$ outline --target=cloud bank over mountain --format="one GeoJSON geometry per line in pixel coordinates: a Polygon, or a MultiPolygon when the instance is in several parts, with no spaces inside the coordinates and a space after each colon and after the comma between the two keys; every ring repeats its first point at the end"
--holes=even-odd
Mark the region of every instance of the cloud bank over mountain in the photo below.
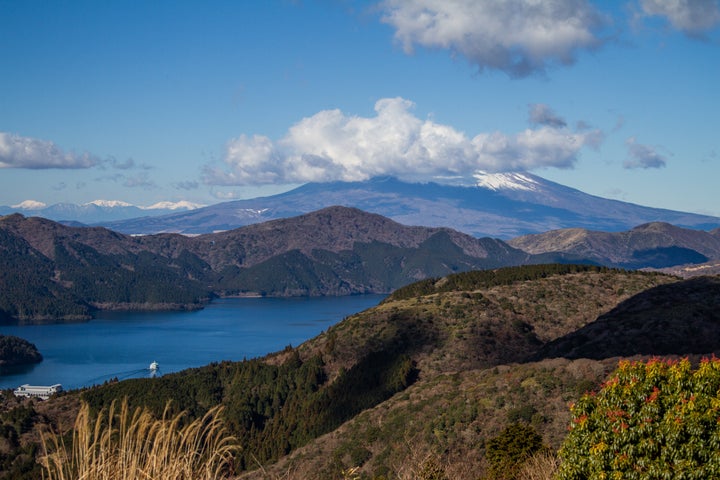
{"type": "Polygon", "coordinates": [[[301,120],[291,127],[283,138],[276,142],[265,136],[240,136],[228,142],[223,166],[206,166],[204,178],[206,184],[216,185],[283,184],[291,183],[365,180],[377,176],[390,175],[409,180],[427,179],[437,177],[467,177],[480,170],[493,172],[527,170],[542,167],[572,168],[584,147],[598,147],[604,136],[599,130],[572,131],[548,106],[531,106],[531,116],[536,126],[514,134],[498,132],[480,133],[472,138],[450,126],[419,118],[412,113],[413,102],[402,98],[384,98],[375,103],[376,117],[349,116],[338,110],[324,110],[301,120]]]}

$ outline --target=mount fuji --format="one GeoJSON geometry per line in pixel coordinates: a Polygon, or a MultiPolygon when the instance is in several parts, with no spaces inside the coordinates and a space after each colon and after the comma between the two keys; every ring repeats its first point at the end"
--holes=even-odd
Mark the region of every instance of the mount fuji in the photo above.
{"type": "Polygon", "coordinates": [[[382,215],[403,224],[433,227],[448,227],[477,237],[512,238],[523,235],[567,228],[609,231],[623,231],[648,222],[664,222],[687,228],[706,230],[720,227],[720,218],[711,216],[648,207],[590,195],[528,173],[479,174],[473,186],[457,186],[434,183],[408,183],[392,177],[382,177],[356,182],[310,183],[284,193],[266,197],[226,202],[192,210],[164,215],[116,221],[103,221],[100,225],[128,234],[149,234],[167,232],[199,234],[226,230],[274,219],[292,217],[335,205],[351,207],[382,215]]]}

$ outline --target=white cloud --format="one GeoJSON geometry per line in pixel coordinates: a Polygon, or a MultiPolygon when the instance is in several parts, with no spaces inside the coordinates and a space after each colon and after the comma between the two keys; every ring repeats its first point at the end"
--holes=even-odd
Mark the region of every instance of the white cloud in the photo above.
{"type": "Polygon", "coordinates": [[[49,169],[55,168],[60,169],[75,169],[88,168],[98,165],[101,161],[96,157],[87,153],[77,154],[73,152],[65,152],[52,142],[33,138],[25,137],[5,132],[0,132],[0,168],[49,169]]]}
{"type": "Polygon", "coordinates": [[[649,16],[659,16],[666,17],[670,23],[674,28],[692,36],[702,35],[702,33],[712,29],[720,23],[720,2],[717,0],[641,0],[641,6],[644,13],[649,16]]]}
{"type": "Polygon", "coordinates": [[[501,70],[514,77],[523,77],[538,71],[544,71],[550,64],[573,64],[579,50],[596,48],[604,42],[599,33],[609,21],[586,0],[387,0],[381,4],[382,21],[395,28],[395,38],[409,54],[417,46],[449,50],[466,58],[482,71],[487,68],[501,70]]]}
{"type": "Polygon", "coordinates": [[[220,200],[234,200],[238,198],[239,198],[239,196],[237,192],[227,191],[215,191],[210,193],[216,198],[220,200]]]}
{"type": "Polygon", "coordinates": [[[155,182],[151,179],[146,171],[142,171],[132,175],[127,175],[123,173],[118,173],[100,176],[95,178],[95,182],[112,182],[123,185],[124,187],[133,188],[140,188],[146,190],[150,190],[157,189],[158,187],[155,182]]]}
{"type": "Polygon", "coordinates": [[[645,145],[636,143],[636,137],[629,137],[625,143],[627,147],[630,158],[624,162],[623,166],[627,169],[632,169],[641,168],[645,169],[652,168],[662,168],[666,166],[666,158],[658,152],[655,148],[645,145]]]}
{"type": "Polygon", "coordinates": [[[472,138],[450,126],[420,119],[412,114],[413,102],[400,98],[385,98],[375,104],[376,116],[368,118],[344,115],[339,109],[322,111],[295,124],[281,140],[274,142],[267,137],[242,135],[228,142],[224,167],[205,167],[204,183],[215,185],[279,184],[333,181],[358,181],[384,175],[413,180],[447,177],[470,176],[478,170],[494,172],[524,170],[542,167],[571,168],[585,146],[596,147],[602,140],[602,133],[597,130],[579,132],[545,125],[510,135],[499,132],[481,133],[472,138]]]}
{"type": "Polygon", "coordinates": [[[228,142],[225,158],[226,163],[238,167],[228,171],[219,171],[206,167],[204,175],[206,183],[217,185],[237,185],[282,183],[282,173],[268,167],[274,164],[280,164],[281,160],[276,152],[276,148],[271,139],[260,135],[249,137],[244,134],[228,142]]]}

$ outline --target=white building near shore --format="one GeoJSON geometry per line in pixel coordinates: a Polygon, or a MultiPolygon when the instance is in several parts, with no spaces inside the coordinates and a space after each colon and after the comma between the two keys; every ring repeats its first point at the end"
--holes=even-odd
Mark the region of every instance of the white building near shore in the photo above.
{"type": "Polygon", "coordinates": [[[38,398],[44,400],[48,399],[50,396],[63,390],[61,384],[56,384],[49,386],[32,386],[28,384],[25,384],[14,390],[14,395],[17,397],[38,398]]]}

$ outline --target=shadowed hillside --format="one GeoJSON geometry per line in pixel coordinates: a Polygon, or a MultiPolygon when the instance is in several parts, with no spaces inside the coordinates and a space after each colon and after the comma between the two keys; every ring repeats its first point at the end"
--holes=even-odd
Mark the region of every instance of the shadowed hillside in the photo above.
{"type": "Polygon", "coordinates": [[[705,354],[720,354],[720,277],[699,277],[649,289],[625,301],[590,324],[549,343],[531,358],[535,359],[560,357],[571,358],[594,358],[625,357],[634,355],[705,354]]]}

